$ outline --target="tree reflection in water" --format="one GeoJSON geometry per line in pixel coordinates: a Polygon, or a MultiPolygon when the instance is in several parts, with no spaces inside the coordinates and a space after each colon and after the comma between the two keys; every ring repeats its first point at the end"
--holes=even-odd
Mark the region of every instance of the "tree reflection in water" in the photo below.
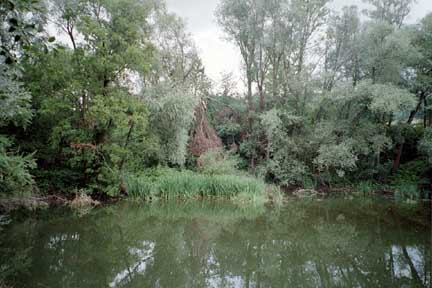
{"type": "Polygon", "coordinates": [[[142,204],[121,204],[96,210],[90,214],[80,217],[65,212],[40,215],[33,220],[11,223],[2,233],[0,238],[1,260],[0,280],[13,287],[431,287],[431,238],[428,207],[400,207],[388,201],[328,199],[323,201],[291,201],[282,208],[240,207],[228,203],[206,202],[142,204]]]}

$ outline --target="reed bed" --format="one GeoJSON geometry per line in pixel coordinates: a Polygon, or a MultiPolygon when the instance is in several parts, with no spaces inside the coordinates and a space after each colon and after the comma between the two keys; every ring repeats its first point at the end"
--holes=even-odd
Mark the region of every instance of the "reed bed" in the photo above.
{"type": "Polygon", "coordinates": [[[171,199],[176,198],[183,198],[187,199],[196,198],[218,198],[237,199],[240,201],[261,201],[265,198],[266,184],[261,180],[253,177],[229,175],[210,175],[194,173],[190,171],[182,171],[169,170],[161,172],[138,175],[130,175],[125,177],[128,194],[133,197],[146,199],[155,198],[171,199]]]}

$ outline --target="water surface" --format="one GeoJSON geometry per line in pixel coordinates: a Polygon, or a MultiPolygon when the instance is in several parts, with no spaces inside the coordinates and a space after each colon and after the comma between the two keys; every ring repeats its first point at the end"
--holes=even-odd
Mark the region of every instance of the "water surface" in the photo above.
{"type": "Polygon", "coordinates": [[[36,213],[29,218],[15,219],[0,232],[0,286],[2,281],[10,287],[250,287],[431,287],[431,233],[429,204],[401,206],[387,200],[355,199],[327,199],[323,200],[293,200],[281,207],[241,207],[225,202],[176,202],[148,204],[124,203],[96,209],[85,215],[62,209],[52,210],[36,213]]]}

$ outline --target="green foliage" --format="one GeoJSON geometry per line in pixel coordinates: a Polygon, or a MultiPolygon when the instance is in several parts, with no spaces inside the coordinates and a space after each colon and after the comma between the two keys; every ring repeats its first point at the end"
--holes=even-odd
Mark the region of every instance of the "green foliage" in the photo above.
{"type": "Polygon", "coordinates": [[[390,177],[390,182],[389,186],[396,191],[396,198],[403,201],[408,200],[419,200],[422,196],[422,186],[427,187],[430,180],[427,177],[427,171],[429,168],[427,161],[423,160],[414,160],[402,165],[401,166],[397,174],[390,177]]]}
{"type": "Polygon", "coordinates": [[[271,178],[279,184],[288,186],[291,185],[303,185],[304,181],[308,178],[308,168],[301,162],[288,156],[279,155],[279,156],[265,163],[265,166],[259,167],[259,174],[271,179],[271,178]]]}
{"type": "Polygon", "coordinates": [[[29,171],[36,167],[35,161],[33,160],[31,155],[24,157],[16,153],[10,151],[12,144],[8,139],[0,135],[0,197],[5,196],[27,195],[32,192],[34,181],[29,171]]]}
{"type": "Polygon", "coordinates": [[[372,112],[390,115],[397,113],[401,111],[410,111],[414,109],[416,105],[416,100],[414,95],[403,89],[398,88],[392,85],[386,84],[377,84],[370,86],[368,86],[371,97],[371,102],[369,108],[372,112]]]}
{"type": "Polygon", "coordinates": [[[0,7],[0,129],[5,129],[6,133],[13,135],[4,135],[0,134],[0,197],[8,196],[27,195],[33,191],[35,182],[29,172],[36,166],[31,154],[25,156],[19,154],[19,149],[14,147],[13,134],[9,132],[7,128],[13,128],[10,130],[14,131],[25,128],[29,125],[33,115],[31,108],[31,95],[21,82],[22,74],[21,59],[26,48],[34,41],[34,37],[36,25],[41,23],[37,19],[39,15],[39,1],[3,1],[0,7]]]}
{"type": "Polygon", "coordinates": [[[159,85],[147,90],[144,97],[149,103],[151,113],[150,122],[153,129],[158,138],[161,145],[158,157],[161,163],[182,166],[186,163],[187,146],[189,139],[189,130],[191,129],[194,119],[194,110],[197,104],[197,98],[185,89],[167,87],[159,85]]]}
{"type": "Polygon", "coordinates": [[[410,12],[412,6],[415,2],[415,0],[365,0],[363,1],[371,6],[365,11],[368,16],[372,19],[376,21],[382,21],[387,23],[391,25],[395,25],[402,26],[403,22],[410,12]]]}
{"type": "Polygon", "coordinates": [[[428,168],[428,163],[423,160],[415,160],[407,163],[403,164],[396,175],[394,175],[390,178],[392,185],[397,186],[401,185],[404,183],[412,183],[416,185],[420,185],[422,177],[425,176],[428,168]]]}
{"type": "Polygon", "coordinates": [[[370,181],[361,181],[355,184],[354,188],[356,191],[357,192],[361,193],[364,195],[369,195],[374,192],[375,192],[376,187],[375,183],[369,180],[370,181]]]}
{"type": "Polygon", "coordinates": [[[186,198],[211,197],[234,198],[238,197],[252,201],[264,198],[266,186],[264,182],[257,179],[244,176],[226,175],[213,175],[197,174],[190,171],[162,170],[156,170],[149,173],[136,176],[126,176],[126,183],[128,192],[132,197],[149,198],[186,198]]]}
{"type": "MultiPolygon", "coordinates": [[[[194,109],[199,97],[190,91],[196,86],[186,82],[190,80],[186,75],[178,75],[182,79],[178,84],[185,88],[174,87],[173,82],[155,84],[157,78],[164,78],[170,71],[160,71],[163,59],[158,59],[156,54],[167,47],[154,47],[161,38],[155,41],[154,30],[167,15],[162,6],[130,0],[114,0],[95,3],[91,1],[56,1],[50,4],[49,15],[60,30],[67,31],[67,39],[73,46],[69,48],[50,41],[52,49],[47,50],[41,45],[35,45],[34,58],[25,60],[24,80],[34,99],[32,105],[36,112],[36,117],[20,143],[31,151],[38,147],[36,155],[44,170],[37,175],[44,189],[60,189],[88,188],[114,195],[119,193],[124,172],[142,170],[146,167],[159,164],[184,165],[190,128],[194,120],[194,109]],[[49,170],[59,170],[59,183],[54,185],[49,170]],[[68,188],[70,182],[63,178],[64,173],[69,173],[76,184],[68,188]],[[148,83],[140,79],[152,79],[148,83]]],[[[192,55],[181,55],[166,51],[177,63],[188,60],[192,55]]],[[[199,59],[193,58],[194,65],[189,73],[197,78],[196,70],[200,69],[196,63],[199,59]]],[[[177,22],[165,24],[168,30],[172,28],[177,22]]],[[[175,39],[183,42],[185,35],[175,39]]]]}
{"type": "Polygon", "coordinates": [[[403,183],[399,183],[393,186],[395,190],[395,198],[400,201],[410,202],[411,201],[417,201],[421,199],[421,193],[418,187],[418,183],[404,182],[403,183]]]}
{"type": "Polygon", "coordinates": [[[426,155],[427,158],[430,165],[432,165],[432,128],[428,128],[426,129],[425,129],[423,138],[419,143],[419,151],[425,155],[426,155]]]}
{"type": "Polygon", "coordinates": [[[44,8],[45,1],[39,0],[2,0],[0,7],[0,63],[12,66],[19,65],[22,57],[29,56],[24,54],[23,51],[30,54],[31,49],[31,45],[39,40],[36,35],[43,30],[45,6],[44,8]]]}
{"type": "Polygon", "coordinates": [[[222,150],[210,150],[201,156],[198,160],[198,165],[197,169],[200,173],[208,175],[237,175],[242,173],[238,170],[239,166],[239,157],[230,152],[226,152],[222,150]]]}
{"type": "MultiPolygon", "coordinates": [[[[245,108],[244,104],[240,98],[235,98],[224,95],[216,95],[208,98],[208,109],[207,113],[218,135],[227,147],[234,144],[237,145],[241,142],[241,134],[244,129],[244,124],[245,108]]],[[[232,93],[234,92],[226,91],[224,93],[232,93]]]]}
{"type": "Polygon", "coordinates": [[[268,144],[267,149],[269,158],[264,164],[259,167],[259,173],[267,178],[272,178],[283,185],[302,185],[304,181],[308,178],[310,171],[305,160],[304,153],[310,148],[308,144],[303,142],[304,138],[300,134],[304,132],[303,128],[302,118],[285,111],[279,110],[271,110],[261,116],[261,124],[265,129],[265,133],[267,137],[268,144]]]}
{"type": "Polygon", "coordinates": [[[220,90],[214,95],[198,52],[183,20],[168,11],[163,1],[111,0],[98,1],[82,0],[60,1],[6,1],[0,8],[0,97],[1,171],[2,190],[34,190],[34,181],[28,172],[35,166],[31,154],[39,165],[34,177],[42,190],[69,193],[78,188],[117,196],[127,185],[130,195],[146,197],[170,197],[181,193],[192,197],[225,195],[232,197],[247,198],[262,188],[261,181],[241,176],[238,168],[247,168],[266,179],[281,185],[314,188],[319,185],[346,184],[351,181],[363,183],[362,191],[369,190],[367,181],[384,180],[402,164],[402,172],[390,179],[396,188],[422,180],[405,174],[404,165],[425,155],[432,164],[430,127],[424,132],[414,124],[422,111],[424,126],[430,126],[428,103],[431,92],[431,14],[415,26],[402,25],[411,5],[411,0],[372,0],[366,12],[371,21],[363,22],[357,7],[345,7],[341,13],[329,13],[328,0],[221,1],[216,13],[217,20],[227,35],[240,49],[247,87],[245,98],[240,97],[231,75],[224,75],[220,90]],[[210,151],[196,161],[187,154],[194,125],[197,107],[203,107],[229,152],[210,151]],[[142,171],[159,166],[182,168],[186,165],[199,173],[165,171],[159,175],[140,176],[142,171]],[[58,41],[47,27],[46,19],[62,34],[58,41]]]}
{"type": "Polygon", "coordinates": [[[12,123],[16,126],[25,127],[30,123],[32,117],[31,104],[30,106],[31,97],[30,93],[24,89],[23,84],[14,79],[18,78],[17,71],[15,71],[9,67],[0,63],[0,127],[12,123]]]}
{"type": "Polygon", "coordinates": [[[329,172],[327,171],[335,170],[336,174],[340,177],[345,176],[346,171],[353,170],[356,166],[357,157],[353,153],[351,144],[346,143],[342,143],[337,145],[324,145],[319,148],[319,153],[318,157],[314,161],[319,170],[329,172]]]}
{"type": "Polygon", "coordinates": [[[381,154],[391,147],[392,141],[385,133],[387,124],[381,120],[404,111],[409,111],[414,108],[416,102],[415,97],[406,90],[398,88],[391,84],[373,84],[369,81],[360,81],[356,87],[346,85],[338,85],[330,92],[316,97],[312,106],[313,111],[305,111],[312,114],[314,125],[309,125],[307,118],[298,116],[284,109],[273,109],[261,114],[261,125],[266,137],[267,146],[266,148],[267,158],[259,168],[261,174],[284,185],[298,185],[305,186],[306,182],[338,182],[352,175],[356,177],[372,177],[378,173],[381,166],[375,164],[374,169],[370,169],[373,164],[380,160],[381,154]]]}

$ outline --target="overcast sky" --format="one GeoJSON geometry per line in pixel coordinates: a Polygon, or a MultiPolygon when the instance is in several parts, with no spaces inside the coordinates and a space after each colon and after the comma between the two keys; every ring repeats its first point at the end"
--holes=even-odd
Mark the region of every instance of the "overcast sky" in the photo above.
{"type": "MultiPolygon", "coordinates": [[[[206,70],[207,75],[214,81],[218,81],[222,72],[232,72],[236,77],[240,78],[240,55],[238,49],[233,45],[224,39],[223,33],[216,23],[214,15],[214,12],[220,0],[166,0],[168,9],[185,19],[187,23],[188,30],[192,35],[198,48],[206,70]]],[[[432,0],[418,0],[409,17],[408,22],[415,22],[420,19],[428,13],[432,11],[432,0]]],[[[334,0],[331,6],[335,9],[339,9],[344,6],[351,5],[355,5],[362,6],[362,0],[334,0]]]]}

